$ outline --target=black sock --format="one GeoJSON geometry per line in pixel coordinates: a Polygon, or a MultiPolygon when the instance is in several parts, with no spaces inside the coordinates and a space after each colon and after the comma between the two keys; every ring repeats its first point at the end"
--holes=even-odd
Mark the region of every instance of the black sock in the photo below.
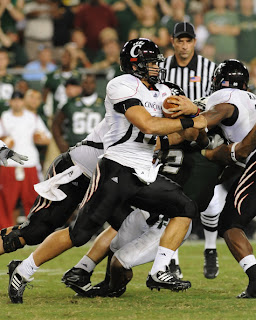
{"type": "Polygon", "coordinates": [[[246,270],[246,273],[249,279],[249,283],[250,282],[256,281],[256,264],[254,265],[253,265],[249,268],[246,270]]]}
{"type": "Polygon", "coordinates": [[[256,297],[256,265],[254,265],[252,266],[246,270],[246,273],[249,278],[249,283],[247,288],[247,292],[250,296],[255,297],[256,297]]]}

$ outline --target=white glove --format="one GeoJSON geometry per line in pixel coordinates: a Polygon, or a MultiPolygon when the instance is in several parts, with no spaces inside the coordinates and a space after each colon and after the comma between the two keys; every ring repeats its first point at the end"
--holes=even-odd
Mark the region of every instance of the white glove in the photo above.
{"type": "Polygon", "coordinates": [[[202,111],[205,111],[206,110],[206,106],[208,99],[208,97],[202,97],[198,99],[196,99],[192,102],[202,111]]]}
{"type": "Polygon", "coordinates": [[[9,159],[9,158],[18,163],[23,165],[25,163],[22,161],[27,161],[28,159],[28,157],[23,155],[21,155],[8,148],[4,146],[5,147],[0,148],[0,166],[2,162],[5,167],[7,164],[7,159],[9,159]]]}
{"type": "Polygon", "coordinates": [[[224,139],[218,134],[217,133],[210,136],[208,136],[209,142],[209,144],[204,148],[206,149],[210,149],[210,150],[214,149],[219,146],[223,144],[224,143],[224,139]]]}

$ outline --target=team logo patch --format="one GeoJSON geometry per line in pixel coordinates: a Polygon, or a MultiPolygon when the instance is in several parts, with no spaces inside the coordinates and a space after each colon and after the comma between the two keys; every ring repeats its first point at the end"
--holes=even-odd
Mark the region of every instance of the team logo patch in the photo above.
{"type": "Polygon", "coordinates": [[[190,77],[190,82],[201,82],[201,77],[199,76],[194,76],[190,77]]]}

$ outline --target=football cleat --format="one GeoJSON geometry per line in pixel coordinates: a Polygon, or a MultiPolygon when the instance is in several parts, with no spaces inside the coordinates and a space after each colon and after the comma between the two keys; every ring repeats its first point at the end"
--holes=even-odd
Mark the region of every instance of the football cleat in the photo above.
{"type": "Polygon", "coordinates": [[[108,283],[104,281],[103,281],[98,284],[94,286],[89,290],[80,294],[79,295],[83,297],[93,298],[98,297],[120,297],[126,290],[126,286],[122,287],[117,290],[111,290],[109,287],[108,283]]]}
{"type": "Polygon", "coordinates": [[[83,295],[84,293],[92,288],[91,282],[90,278],[92,274],[92,272],[88,272],[84,269],[78,268],[72,267],[74,268],[69,269],[63,276],[61,280],[65,285],[73,290],[80,295],[83,295]]]}
{"type": "Polygon", "coordinates": [[[243,292],[236,297],[239,298],[255,298],[251,296],[246,292],[248,291],[245,291],[243,292]]]}
{"type": "Polygon", "coordinates": [[[177,278],[175,274],[171,273],[167,266],[165,271],[158,271],[156,274],[152,275],[148,275],[146,283],[147,287],[153,290],[154,288],[159,290],[162,289],[168,289],[174,291],[182,291],[190,288],[192,286],[191,285],[190,281],[184,281],[177,278]]]}
{"type": "Polygon", "coordinates": [[[182,274],[180,266],[175,264],[175,259],[171,259],[169,266],[169,269],[172,274],[177,275],[175,276],[179,279],[182,279],[183,278],[183,274],[182,274]]]}
{"type": "Polygon", "coordinates": [[[216,278],[219,273],[219,269],[218,258],[216,249],[206,249],[204,252],[204,274],[205,278],[209,279],[213,279],[216,278]]]}
{"type": "Polygon", "coordinates": [[[23,294],[26,287],[28,283],[32,281],[34,279],[27,279],[18,273],[17,266],[23,261],[19,260],[12,260],[8,265],[9,283],[8,290],[8,294],[10,298],[12,303],[18,304],[19,303],[23,303],[23,294]]]}
{"type": "Polygon", "coordinates": [[[247,288],[247,289],[237,296],[237,298],[242,298],[253,299],[253,298],[255,299],[256,298],[255,285],[253,289],[250,287],[250,283],[247,288]]]}

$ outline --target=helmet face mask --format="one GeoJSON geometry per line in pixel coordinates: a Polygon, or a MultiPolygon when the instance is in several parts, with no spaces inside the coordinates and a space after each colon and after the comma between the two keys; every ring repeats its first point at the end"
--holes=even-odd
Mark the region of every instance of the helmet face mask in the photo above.
{"type": "Polygon", "coordinates": [[[140,38],[131,40],[126,43],[121,51],[120,56],[121,69],[123,72],[131,74],[135,76],[140,79],[146,79],[149,83],[154,84],[158,82],[162,82],[165,80],[166,70],[162,68],[156,68],[152,66],[149,66],[149,63],[155,63],[157,64],[165,60],[159,49],[157,45],[149,39],[140,38]]]}
{"type": "Polygon", "coordinates": [[[248,86],[249,78],[249,73],[247,69],[240,61],[234,59],[230,59],[224,61],[218,65],[214,72],[212,80],[212,91],[214,92],[221,89],[228,88],[234,88],[242,90],[247,90],[248,86]]]}

